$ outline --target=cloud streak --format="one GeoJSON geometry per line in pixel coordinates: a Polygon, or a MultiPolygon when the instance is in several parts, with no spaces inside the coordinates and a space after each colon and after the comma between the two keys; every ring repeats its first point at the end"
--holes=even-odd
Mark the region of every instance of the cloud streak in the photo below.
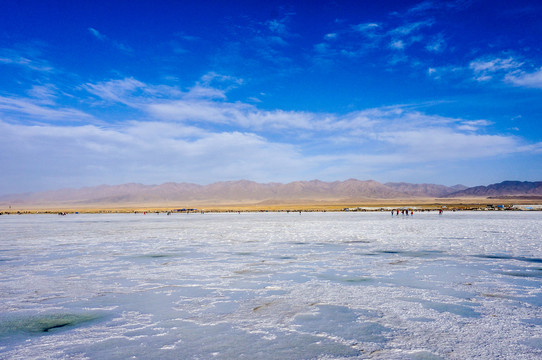
{"type": "Polygon", "coordinates": [[[111,39],[96,29],[89,26],[88,30],[91,35],[98,40],[105,43],[109,43],[115,47],[116,48],[126,53],[131,53],[134,51],[131,47],[124,44],[118,41],[111,39]]]}
{"type": "Polygon", "coordinates": [[[532,88],[537,88],[542,89],[542,67],[536,71],[530,73],[522,72],[505,75],[505,81],[517,86],[532,88]]]}
{"type": "Polygon", "coordinates": [[[31,55],[32,54],[27,54],[11,49],[0,49],[0,64],[8,65],[12,65],[24,68],[29,70],[36,71],[44,73],[48,73],[54,71],[54,69],[48,62],[31,55]]]}
{"type": "MultiPolygon", "coordinates": [[[[45,120],[52,121],[86,121],[94,119],[91,115],[76,109],[57,107],[59,106],[49,106],[42,104],[42,102],[27,98],[7,97],[0,96],[0,112],[6,116],[13,116],[19,118],[20,116],[37,121],[41,121],[45,120]]],[[[55,105],[54,103],[48,102],[50,104],[55,105]]]]}

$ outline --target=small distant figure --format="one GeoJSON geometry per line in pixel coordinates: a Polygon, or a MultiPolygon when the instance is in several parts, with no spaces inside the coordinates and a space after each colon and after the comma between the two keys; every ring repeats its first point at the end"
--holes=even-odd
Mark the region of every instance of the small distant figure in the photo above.
{"type": "Polygon", "coordinates": [[[394,211],[393,208],[391,211],[391,215],[394,216],[394,211]]]}
{"type": "Polygon", "coordinates": [[[442,215],[443,211],[442,209],[439,209],[439,215],[442,215]]]}

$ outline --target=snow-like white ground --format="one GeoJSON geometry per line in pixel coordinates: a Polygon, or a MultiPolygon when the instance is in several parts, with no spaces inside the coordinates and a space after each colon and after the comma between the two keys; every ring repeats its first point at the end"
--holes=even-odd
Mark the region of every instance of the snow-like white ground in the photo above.
{"type": "Polygon", "coordinates": [[[389,212],[379,213],[318,213],[166,214],[50,215],[0,216],[0,359],[358,359],[541,359],[542,351],[542,212],[474,212],[416,213],[412,216],[391,216],[389,212]]]}

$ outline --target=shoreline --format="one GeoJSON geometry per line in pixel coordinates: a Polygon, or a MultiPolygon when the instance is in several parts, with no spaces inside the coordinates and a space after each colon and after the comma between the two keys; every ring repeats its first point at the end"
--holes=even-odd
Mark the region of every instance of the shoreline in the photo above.
{"type": "Polygon", "coordinates": [[[147,204],[83,204],[79,205],[67,204],[12,205],[0,207],[0,215],[23,214],[70,214],[128,213],[197,213],[201,212],[210,213],[245,212],[301,212],[352,211],[391,211],[391,209],[407,209],[417,211],[428,211],[442,209],[448,211],[502,211],[506,210],[513,211],[519,211],[523,210],[536,211],[542,210],[542,202],[538,199],[512,198],[499,198],[442,199],[376,199],[357,201],[310,201],[299,203],[232,203],[228,204],[206,203],[197,203],[181,205],[151,203],[147,204]]]}

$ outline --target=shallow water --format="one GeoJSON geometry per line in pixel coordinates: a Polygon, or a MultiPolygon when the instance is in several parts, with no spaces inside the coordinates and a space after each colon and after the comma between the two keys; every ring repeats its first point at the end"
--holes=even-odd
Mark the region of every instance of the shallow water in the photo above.
{"type": "Polygon", "coordinates": [[[542,358],[542,212],[473,212],[417,213],[413,216],[392,216],[386,213],[324,213],[158,214],[32,215],[0,217],[0,358],[13,359],[149,359],[455,359],[476,358],[535,359],[542,358]]]}

